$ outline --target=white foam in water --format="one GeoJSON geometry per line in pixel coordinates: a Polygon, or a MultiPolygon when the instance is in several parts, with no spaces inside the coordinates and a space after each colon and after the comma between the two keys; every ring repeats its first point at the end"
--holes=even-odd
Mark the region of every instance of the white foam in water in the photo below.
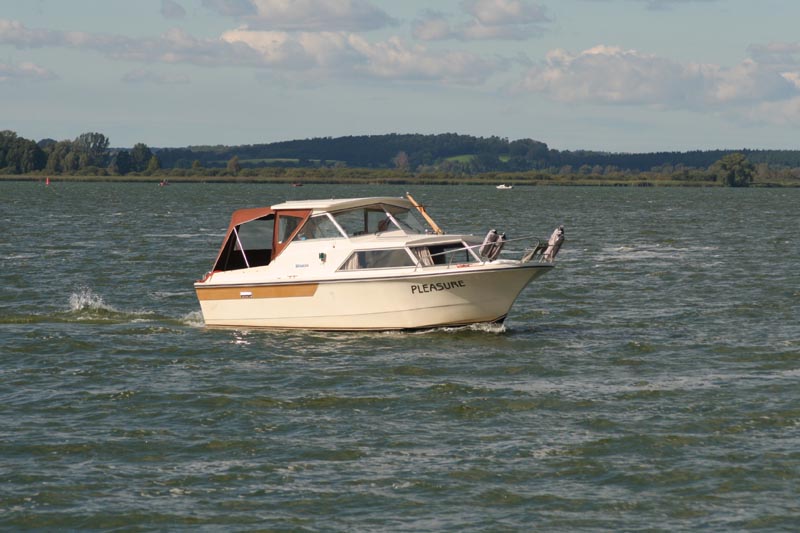
{"type": "MultiPolygon", "coordinates": [[[[88,287],[83,287],[70,295],[69,300],[70,312],[79,314],[79,319],[88,318],[98,318],[103,317],[109,319],[139,323],[151,322],[159,318],[150,310],[131,311],[118,309],[106,303],[103,298],[88,287]]],[[[202,315],[198,309],[178,319],[185,324],[194,327],[204,327],[202,315]]]]}
{"type": "Polygon", "coordinates": [[[502,323],[479,323],[468,326],[470,330],[488,333],[497,334],[501,334],[506,332],[507,330],[506,326],[502,323]]]}
{"type": "Polygon", "coordinates": [[[185,324],[189,326],[196,327],[204,327],[205,325],[201,312],[199,310],[193,311],[182,317],[181,321],[185,324]]]}
{"type": "Polygon", "coordinates": [[[94,293],[91,288],[83,287],[77,292],[70,295],[69,303],[71,311],[83,311],[87,310],[92,311],[102,310],[115,312],[117,310],[105,303],[102,297],[94,293]]]}
{"type": "Polygon", "coordinates": [[[505,333],[507,329],[504,324],[492,323],[478,323],[474,324],[461,326],[448,326],[422,330],[413,332],[413,334],[426,334],[438,332],[453,333],[457,333],[467,331],[472,331],[495,334],[500,334],[505,333]]]}

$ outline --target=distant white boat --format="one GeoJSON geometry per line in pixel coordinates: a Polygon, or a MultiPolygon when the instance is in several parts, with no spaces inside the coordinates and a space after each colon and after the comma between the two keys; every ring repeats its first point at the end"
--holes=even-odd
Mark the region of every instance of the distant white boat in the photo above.
{"type": "Polygon", "coordinates": [[[496,189],[502,190],[513,189],[513,185],[503,184],[501,184],[496,186],[496,189]]]}

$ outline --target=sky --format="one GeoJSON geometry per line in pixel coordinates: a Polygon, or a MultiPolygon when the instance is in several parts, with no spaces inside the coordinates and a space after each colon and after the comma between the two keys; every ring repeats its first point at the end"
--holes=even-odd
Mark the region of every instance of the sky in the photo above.
{"type": "Polygon", "coordinates": [[[141,141],[151,147],[254,144],[305,138],[394,133],[446,133],[536,139],[555,149],[636,152],[724,149],[799,149],[800,143],[800,0],[0,0],[0,128],[30,139],[72,139],[85,132],[102,132],[114,147],[130,147],[141,141]]]}

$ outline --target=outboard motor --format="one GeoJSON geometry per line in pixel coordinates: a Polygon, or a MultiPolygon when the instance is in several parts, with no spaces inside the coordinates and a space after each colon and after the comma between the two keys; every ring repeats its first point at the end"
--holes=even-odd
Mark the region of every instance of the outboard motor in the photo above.
{"type": "Polygon", "coordinates": [[[488,258],[494,246],[494,244],[498,239],[498,235],[496,229],[491,229],[487,234],[479,250],[479,256],[488,258]]]}
{"type": "Polygon", "coordinates": [[[553,262],[564,240],[564,228],[561,224],[551,235],[546,249],[543,258],[549,262],[553,262]]]}

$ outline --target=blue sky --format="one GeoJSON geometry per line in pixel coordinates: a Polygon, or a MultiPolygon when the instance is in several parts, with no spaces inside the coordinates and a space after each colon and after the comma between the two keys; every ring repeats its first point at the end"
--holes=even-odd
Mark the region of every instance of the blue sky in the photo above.
{"type": "Polygon", "coordinates": [[[393,133],[454,133],[540,140],[557,149],[585,149],[627,152],[729,148],[797,149],[800,119],[800,2],[794,0],[101,0],[0,0],[0,129],[10,129],[27,138],[71,139],[86,131],[98,131],[109,137],[112,146],[131,146],[139,141],[154,147],[211,144],[250,144],[311,137],[393,133]]]}

